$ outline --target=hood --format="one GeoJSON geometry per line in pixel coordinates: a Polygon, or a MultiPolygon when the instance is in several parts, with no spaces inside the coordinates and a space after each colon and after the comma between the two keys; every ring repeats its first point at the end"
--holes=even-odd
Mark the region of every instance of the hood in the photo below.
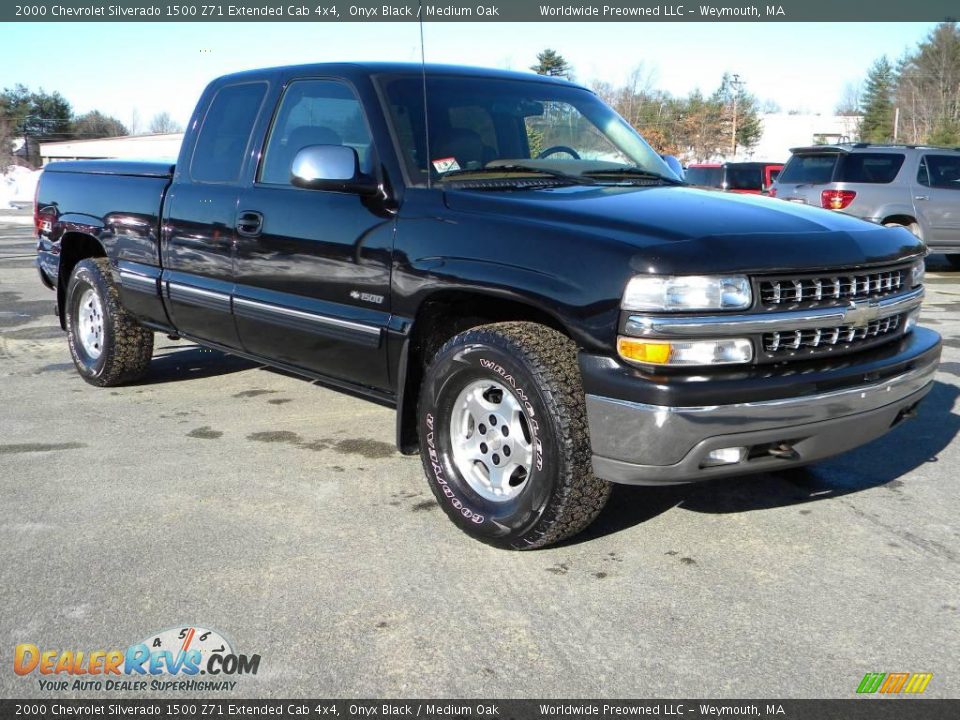
{"type": "Polygon", "coordinates": [[[635,270],[662,274],[700,272],[767,272],[858,267],[891,263],[923,255],[925,246],[907,230],[881,227],[843,214],[762,196],[740,195],[686,187],[575,186],[549,189],[502,191],[454,190],[445,192],[446,205],[454,211],[497,215],[501,219],[516,218],[517,222],[539,225],[546,232],[576,232],[632,245],[637,249],[632,261],[635,270]]]}

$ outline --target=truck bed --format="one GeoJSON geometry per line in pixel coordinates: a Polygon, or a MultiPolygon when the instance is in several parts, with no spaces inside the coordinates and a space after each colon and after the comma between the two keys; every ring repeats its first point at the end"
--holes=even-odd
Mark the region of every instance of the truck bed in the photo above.
{"type": "MultiPolygon", "coordinates": [[[[37,223],[48,224],[49,232],[40,235],[38,251],[38,268],[44,282],[58,289],[58,302],[62,302],[66,278],[60,271],[61,260],[65,259],[68,267],[72,267],[69,242],[65,258],[62,253],[64,239],[72,236],[94,238],[120,269],[129,264],[140,269],[153,285],[160,272],[160,222],[165,195],[173,177],[175,163],[116,160],[54,162],[45,167],[38,187],[37,200],[37,223]]],[[[120,290],[124,301],[145,318],[165,322],[166,318],[157,290],[150,294],[132,293],[125,288],[120,290]]]]}
{"type": "Polygon", "coordinates": [[[60,161],[50,163],[44,167],[44,172],[135,176],[172,178],[175,167],[175,161],[96,160],[85,160],[81,161],[60,161]]]}

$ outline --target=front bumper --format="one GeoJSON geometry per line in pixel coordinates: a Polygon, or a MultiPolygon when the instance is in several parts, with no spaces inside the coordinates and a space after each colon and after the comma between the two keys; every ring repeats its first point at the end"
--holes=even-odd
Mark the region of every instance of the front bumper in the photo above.
{"type": "MultiPolygon", "coordinates": [[[[784,387],[791,377],[787,369],[782,377],[755,378],[754,397],[728,398],[727,402],[715,403],[724,381],[700,383],[707,401],[701,404],[663,405],[593,393],[591,389],[618,385],[604,380],[601,365],[581,359],[586,393],[586,408],[592,443],[594,471],[598,477],[615,482],[645,485],[685,483],[717,477],[776,470],[807,464],[854,448],[881,436],[909,415],[931,388],[942,348],[938,334],[920,327],[892,347],[866,354],[860,363],[848,362],[834,373],[821,371],[811,393],[809,373],[796,372],[793,388],[784,387]],[[739,463],[707,466],[707,456],[713,449],[746,448],[739,463]],[[763,383],[781,387],[780,397],[767,398],[755,393],[763,383]],[[798,387],[809,392],[797,394],[798,387]]],[[[653,382],[661,392],[671,381],[660,375],[653,382]]],[[[692,387],[681,393],[690,398],[692,387]]],[[[742,386],[743,377],[731,387],[742,386]]]]}

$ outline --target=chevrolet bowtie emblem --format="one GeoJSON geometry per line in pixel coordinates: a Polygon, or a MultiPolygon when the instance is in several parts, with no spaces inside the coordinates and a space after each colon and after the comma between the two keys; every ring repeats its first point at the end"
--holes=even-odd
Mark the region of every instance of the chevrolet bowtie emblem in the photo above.
{"type": "Polygon", "coordinates": [[[861,328],[866,326],[872,321],[878,318],[880,311],[878,301],[866,300],[850,301],[849,306],[845,309],[844,324],[857,328],[861,328]]]}

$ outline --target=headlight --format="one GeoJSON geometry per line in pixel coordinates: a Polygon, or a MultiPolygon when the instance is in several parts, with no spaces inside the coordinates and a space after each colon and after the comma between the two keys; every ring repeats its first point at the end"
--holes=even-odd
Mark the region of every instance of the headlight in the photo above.
{"type": "Polygon", "coordinates": [[[730,338],[706,340],[672,341],[656,339],[644,339],[620,336],[617,343],[619,355],[630,362],[649,365],[681,367],[743,364],[751,362],[753,358],[753,346],[750,340],[743,338],[730,338]]]}
{"type": "Polygon", "coordinates": [[[622,309],[630,311],[652,311],[656,312],[671,311],[726,310],[746,309],[751,305],[752,297],[749,279],[744,276],[636,276],[628,282],[622,301],[622,309]]]}
{"type": "Polygon", "coordinates": [[[922,259],[912,265],[910,271],[911,288],[917,287],[923,284],[925,279],[925,261],[922,259]]]}

